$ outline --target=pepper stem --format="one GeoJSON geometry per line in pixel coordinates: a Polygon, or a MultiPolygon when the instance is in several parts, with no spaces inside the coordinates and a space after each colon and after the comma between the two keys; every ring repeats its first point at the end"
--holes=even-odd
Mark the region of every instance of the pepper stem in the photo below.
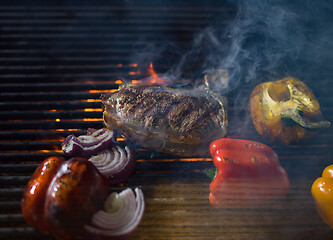
{"type": "Polygon", "coordinates": [[[302,113],[303,113],[301,109],[298,106],[296,109],[292,109],[282,114],[281,113],[282,120],[286,121],[287,120],[291,120],[296,123],[303,127],[303,128],[312,129],[326,128],[330,127],[330,124],[332,124],[328,121],[324,121],[312,122],[308,120],[303,118],[302,113]]]}
{"type": "Polygon", "coordinates": [[[206,176],[212,180],[216,177],[217,173],[217,168],[213,167],[215,168],[210,168],[206,169],[205,174],[206,172],[206,176]]]}

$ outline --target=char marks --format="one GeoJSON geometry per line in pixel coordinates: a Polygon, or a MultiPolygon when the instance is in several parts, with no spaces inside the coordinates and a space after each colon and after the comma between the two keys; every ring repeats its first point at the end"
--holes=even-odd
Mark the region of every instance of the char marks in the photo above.
{"type": "Polygon", "coordinates": [[[168,128],[175,132],[183,134],[189,133],[193,135],[203,127],[205,128],[212,124],[213,119],[209,117],[212,111],[214,115],[218,114],[219,106],[208,101],[206,97],[198,96],[198,97],[175,94],[158,86],[147,88],[143,86],[127,88],[119,90],[118,97],[117,111],[122,114],[123,118],[130,120],[132,124],[140,123],[146,127],[155,129],[163,127],[168,128]]]}
{"type": "Polygon", "coordinates": [[[218,101],[207,92],[203,90],[174,89],[169,87],[149,84],[141,85],[135,85],[132,84],[121,87],[117,92],[103,96],[102,101],[105,107],[104,115],[104,119],[108,127],[120,129],[124,135],[133,141],[147,147],[163,146],[161,151],[184,154],[192,148],[196,148],[198,144],[207,143],[214,139],[222,137],[226,134],[227,123],[225,113],[225,106],[218,101]]]}

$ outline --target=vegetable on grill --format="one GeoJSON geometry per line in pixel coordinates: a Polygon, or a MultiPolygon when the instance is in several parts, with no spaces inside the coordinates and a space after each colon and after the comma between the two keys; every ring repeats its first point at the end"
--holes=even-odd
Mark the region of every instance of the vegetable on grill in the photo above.
{"type": "Polygon", "coordinates": [[[116,239],[120,238],[122,239],[131,235],[138,226],[142,220],[145,208],[145,204],[143,192],[138,187],[133,190],[128,188],[119,193],[119,194],[115,192],[111,193],[105,202],[104,209],[99,211],[94,214],[92,218],[91,223],[85,226],[85,236],[89,239],[116,239]]]}
{"type": "Polygon", "coordinates": [[[108,178],[111,184],[117,184],[126,180],[133,173],[136,163],[136,158],[135,151],[131,147],[127,146],[121,147],[115,144],[116,142],[116,135],[115,131],[112,131],[105,128],[97,129],[89,128],[86,135],[81,135],[76,137],[72,134],[66,137],[62,144],[62,148],[65,153],[72,157],[76,157],[85,156],[89,157],[89,161],[94,164],[103,175],[108,178]]]}
{"type": "Polygon", "coordinates": [[[311,188],[312,195],[316,203],[316,205],[318,212],[324,221],[329,225],[332,230],[333,228],[333,165],[328,165],[324,170],[321,177],[315,180],[311,188]]]}
{"type": "Polygon", "coordinates": [[[22,211],[25,219],[29,225],[47,234],[51,234],[57,239],[66,240],[81,235],[84,225],[90,221],[91,217],[97,210],[101,209],[108,194],[109,187],[108,181],[97,169],[91,162],[84,158],[73,158],[67,161],[61,157],[53,156],[46,159],[41,163],[32,176],[25,189],[21,203],[22,211]]]}
{"type": "Polygon", "coordinates": [[[257,85],[253,91],[250,98],[250,112],[253,123],[258,133],[268,140],[272,142],[274,141],[288,144],[299,141],[313,135],[314,131],[322,128],[326,128],[330,126],[330,122],[324,121],[320,110],[320,106],[310,88],[304,82],[292,77],[286,77],[286,78],[273,82],[267,82],[257,85]]]}
{"type": "Polygon", "coordinates": [[[77,137],[72,134],[66,137],[62,144],[62,150],[68,155],[72,157],[89,157],[100,152],[105,149],[109,147],[113,146],[116,138],[116,133],[105,128],[95,129],[89,128],[86,135],[82,135],[77,137]]]}
{"type": "Polygon", "coordinates": [[[96,155],[90,156],[89,161],[93,163],[102,174],[109,179],[110,184],[117,184],[122,182],[129,178],[133,172],[135,168],[136,162],[136,156],[134,151],[131,147],[127,146],[123,147],[115,146],[110,149],[106,149],[96,155]]]}
{"type": "Polygon", "coordinates": [[[276,199],[282,198],[289,192],[289,180],[286,172],[280,164],[277,154],[268,146],[258,142],[239,139],[221,138],[212,142],[210,146],[210,150],[216,170],[214,171],[213,180],[210,185],[210,192],[209,199],[211,204],[217,208],[240,208],[256,206],[267,203],[276,199]]]}

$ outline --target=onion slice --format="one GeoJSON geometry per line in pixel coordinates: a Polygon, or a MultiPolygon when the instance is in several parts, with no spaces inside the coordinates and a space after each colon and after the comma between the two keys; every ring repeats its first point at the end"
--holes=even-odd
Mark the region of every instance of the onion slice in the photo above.
{"type": "Polygon", "coordinates": [[[89,128],[86,135],[82,135],[78,137],[76,137],[72,134],[66,137],[66,138],[62,143],[62,150],[67,154],[72,157],[89,157],[107,148],[112,146],[115,142],[116,136],[115,132],[106,128],[102,128],[97,130],[89,128]]]}
{"type": "Polygon", "coordinates": [[[93,163],[102,174],[108,178],[111,184],[117,184],[126,180],[133,172],[135,168],[136,163],[136,159],[134,151],[131,147],[126,146],[123,148],[117,145],[110,149],[106,149],[96,155],[89,157],[89,161],[93,163]]]}
{"type": "Polygon", "coordinates": [[[127,236],[131,234],[138,226],[142,220],[145,207],[145,204],[143,192],[139,188],[135,188],[135,194],[132,189],[128,188],[119,193],[111,193],[105,202],[104,209],[99,211],[94,214],[91,221],[91,225],[85,225],[85,230],[87,234],[87,239],[107,239],[127,236]]]}

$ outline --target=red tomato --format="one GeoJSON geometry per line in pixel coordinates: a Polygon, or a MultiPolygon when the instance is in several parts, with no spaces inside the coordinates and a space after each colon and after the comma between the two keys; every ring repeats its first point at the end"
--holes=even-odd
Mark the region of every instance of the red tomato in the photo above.
{"type": "Polygon", "coordinates": [[[54,156],[46,159],[41,163],[32,176],[25,189],[21,203],[23,215],[29,225],[45,233],[54,235],[58,239],[70,239],[81,234],[83,227],[90,219],[93,213],[102,208],[105,198],[107,197],[109,188],[107,179],[97,170],[95,166],[84,158],[73,158],[67,161],[60,157],[54,156]]]}

